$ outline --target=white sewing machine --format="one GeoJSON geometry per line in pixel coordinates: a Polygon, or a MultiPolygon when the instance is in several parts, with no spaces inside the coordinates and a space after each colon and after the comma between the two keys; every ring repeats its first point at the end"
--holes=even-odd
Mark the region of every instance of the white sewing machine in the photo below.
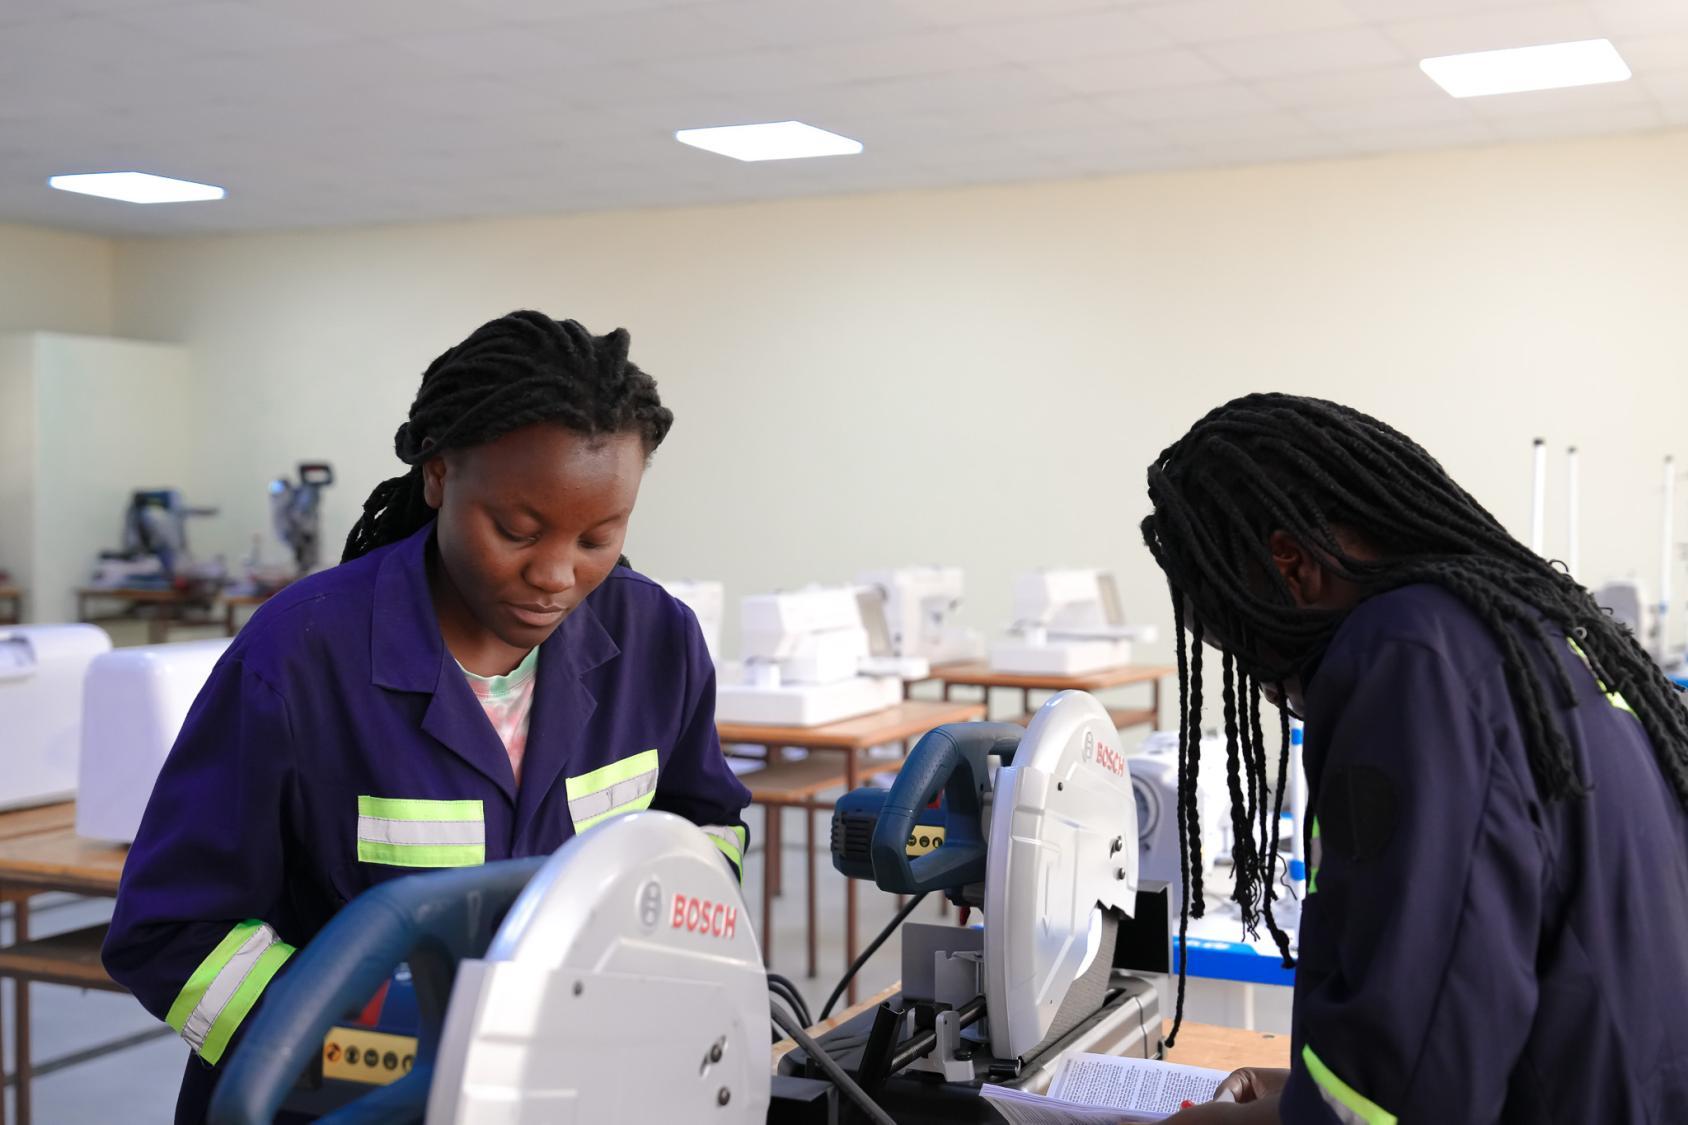
{"type": "MultiPolygon", "coordinates": [[[[1174,731],[1152,732],[1129,763],[1135,798],[1140,877],[1166,882],[1176,903],[1182,895],[1182,881],[1177,820],[1178,776],[1178,733],[1174,731]]],[[[1208,733],[1201,738],[1197,799],[1197,811],[1203,843],[1203,878],[1211,887],[1210,875],[1220,857],[1228,853],[1232,831],[1229,816],[1230,804],[1223,738],[1208,733]]]]}
{"type": "Polygon", "coordinates": [[[1092,569],[1047,569],[1019,576],[1014,583],[1015,623],[1008,638],[991,644],[989,664],[993,671],[1038,675],[1078,675],[1129,663],[1132,641],[1152,642],[1157,634],[1152,626],[1127,626],[1115,578],[1111,573],[1092,569]]]}
{"type": "Polygon", "coordinates": [[[985,649],[978,631],[954,625],[953,618],[963,600],[965,583],[962,569],[951,566],[920,566],[866,571],[858,577],[862,585],[879,591],[883,598],[893,654],[926,659],[931,665],[981,659],[985,649]]]}
{"type": "Polygon", "coordinates": [[[929,670],[925,660],[895,656],[890,650],[889,629],[878,592],[859,587],[819,587],[747,597],[741,603],[742,664],[723,669],[719,678],[716,714],[722,721],[774,725],[815,726],[886,708],[901,701],[903,680],[924,678],[929,670]]]}
{"type": "Polygon", "coordinates": [[[111,649],[110,637],[96,626],[81,624],[13,626],[0,630],[0,739],[0,808],[23,807],[71,798],[77,788],[77,761],[83,712],[84,676],[91,662],[111,649]]]}
{"type": "Polygon", "coordinates": [[[838,1087],[874,1090],[880,1119],[905,1125],[998,1119],[977,1093],[982,1080],[1042,1091],[1059,1057],[1079,1050],[1158,1055],[1162,1024],[1155,986],[1118,968],[1127,937],[1139,938],[1162,973],[1169,959],[1164,893],[1138,896],[1130,783],[1108,714],[1094,699],[1071,691],[1054,697],[1025,730],[1005,724],[956,724],[925,735],[848,862],[866,861],[878,883],[940,890],[983,910],[984,927],[924,926],[904,928],[904,992],[824,1037],[826,1079],[795,1074],[810,1064],[801,1050],[785,1056],[778,1076],[768,1073],[768,981],[739,887],[702,830],[665,812],[644,811],[613,819],[570,840],[544,863],[520,859],[382,883],[346,907],[301,951],[270,993],[225,1069],[208,1118],[215,1125],[270,1122],[297,1077],[322,1055],[324,1035],[408,957],[424,1024],[414,1065],[399,1079],[346,1108],[361,1120],[425,1120],[433,1125],[538,1125],[542,1122],[701,1121],[740,1125],[843,1120],[838,1087]],[[943,847],[909,857],[906,828],[941,788],[951,831],[943,847]],[[1124,916],[1153,909],[1152,927],[1131,933],[1124,916]],[[991,780],[985,757],[1010,752],[1014,757],[991,780]],[[862,1060],[874,1043],[885,1048],[876,1063],[862,1060]]]}
{"type": "Polygon", "coordinates": [[[724,610],[724,584],[718,581],[691,580],[657,581],[670,594],[691,609],[698,621],[712,660],[719,662],[719,649],[724,610]]]}
{"type": "Polygon", "coordinates": [[[111,650],[89,664],[82,704],[76,831],[80,836],[123,843],[132,843],[158,774],[193,703],[230,640],[218,638],[111,650]]]}

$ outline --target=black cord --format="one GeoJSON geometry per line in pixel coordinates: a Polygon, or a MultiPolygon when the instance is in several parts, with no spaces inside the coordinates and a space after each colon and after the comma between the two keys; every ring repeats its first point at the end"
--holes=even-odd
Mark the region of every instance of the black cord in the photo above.
{"type": "Polygon", "coordinates": [[[829,1017],[834,1006],[852,979],[868,960],[926,897],[931,892],[922,892],[910,900],[891,920],[849,967],[828,998],[820,1013],[820,1020],[824,1021],[829,1017]]]}
{"type": "Polygon", "coordinates": [[[876,1125],[896,1125],[895,1121],[873,1101],[839,1064],[787,1013],[777,1007],[771,1007],[772,1018],[805,1052],[827,1075],[830,1080],[876,1125]]]}
{"type": "Polygon", "coordinates": [[[767,974],[769,990],[784,999],[797,1017],[806,1027],[814,1023],[804,998],[793,982],[782,975],[771,972],[767,974]]]}

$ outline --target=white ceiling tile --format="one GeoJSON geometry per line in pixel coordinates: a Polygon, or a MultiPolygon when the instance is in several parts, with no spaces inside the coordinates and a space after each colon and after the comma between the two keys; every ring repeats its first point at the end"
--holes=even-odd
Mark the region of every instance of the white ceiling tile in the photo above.
{"type": "Polygon", "coordinates": [[[1601,29],[1585,3],[1547,3],[1519,9],[1480,11],[1387,23],[1382,30],[1413,60],[1444,55],[1601,38],[1601,29]]]}
{"type": "Polygon", "coordinates": [[[601,62],[631,62],[737,53],[767,44],[747,36],[738,28],[715,17],[713,9],[702,5],[606,12],[534,28],[535,32],[573,48],[572,55],[601,62]]]}
{"type": "Polygon", "coordinates": [[[1065,88],[1081,94],[1118,93],[1144,89],[1209,84],[1224,81],[1227,76],[1220,69],[1194,51],[1186,48],[1173,47],[1167,49],[1135,54],[1090,57],[1042,65],[1037,68],[1039,73],[1065,88]]]}
{"type": "Polygon", "coordinates": [[[1495,120],[1490,123],[1500,138],[1512,140],[1528,140],[1640,131],[1662,127],[1665,122],[1659,108],[1651,102],[1560,113],[1510,117],[1495,120]]]}
{"type": "Polygon", "coordinates": [[[1022,68],[1004,66],[994,68],[856,84],[839,88],[840,97],[860,110],[888,112],[907,111],[914,112],[987,114],[1001,107],[1036,101],[1055,101],[1071,95],[1039,75],[1022,68]]]}
{"type": "Polygon", "coordinates": [[[850,0],[844,3],[810,2],[770,2],[766,0],[721,0],[699,7],[700,15],[742,37],[742,47],[776,47],[811,46],[919,32],[933,25],[918,8],[891,0],[850,0]]]}
{"type": "Polygon", "coordinates": [[[1368,128],[1345,133],[1333,133],[1356,152],[1375,153],[1457,147],[1494,142],[1497,138],[1493,128],[1484,122],[1471,119],[1461,122],[1450,122],[1432,125],[1392,128],[1368,128]]]}
{"type": "Polygon", "coordinates": [[[1266,79],[1331,71],[1356,70],[1406,64],[1408,60],[1397,46],[1374,29],[1357,27],[1317,30],[1291,36],[1282,35],[1273,37],[1212,44],[1199,48],[1201,54],[1233,76],[1247,80],[1266,79]]]}
{"type": "Polygon", "coordinates": [[[1275,104],[1288,108],[1300,108],[1348,104],[1357,101],[1427,97],[1444,100],[1448,96],[1415,66],[1394,65],[1389,67],[1301,75],[1257,81],[1252,84],[1255,90],[1275,104]]]}
{"type": "Polygon", "coordinates": [[[119,23],[144,31],[151,36],[202,51],[271,49],[309,46],[348,41],[356,36],[329,21],[295,17],[282,5],[270,7],[230,0],[207,0],[158,8],[132,9],[116,18],[119,23]]]}
{"type": "Polygon", "coordinates": [[[1587,0],[1588,6],[1605,33],[1609,35],[1645,35],[1688,31],[1688,4],[1680,0],[1587,0]]]}
{"type": "Polygon", "coordinates": [[[1150,90],[1098,99],[1104,106],[1127,120],[1150,123],[1217,117],[1256,115],[1272,111],[1272,105],[1248,87],[1234,83],[1194,87],[1150,90]]]}
{"type": "Polygon", "coordinates": [[[1644,79],[1652,70],[1672,70],[1688,68],[1688,30],[1647,35],[1618,35],[1613,37],[1614,46],[1636,74],[1644,79]]]}
{"type": "Polygon", "coordinates": [[[1439,98],[1422,97],[1373,101],[1358,101],[1303,109],[1299,111],[1309,123],[1322,130],[1343,133],[1375,128],[1386,129],[1475,121],[1473,113],[1459,100],[1445,97],[1439,98]]]}
{"type": "MultiPolygon", "coordinates": [[[[973,26],[990,21],[1023,18],[1028,10],[1027,0],[891,0],[895,5],[929,26],[973,26]]],[[[1097,12],[1120,6],[1115,0],[1035,0],[1037,13],[1052,16],[1080,12],[1097,12]]]]}
{"type": "Polygon", "coordinates": [[[1198,141],[1185,146],[1185,151],[1193,158],[1192,163],[1205,166],[1259,164],[1346,156],[1351,154],[1351,147],[1343,140],[1333,136],[1310,136],[1290,139],[1238,137],[1211,141],[1198,141]]]}
{"type": "Polygon", "coordinates": [[[981,24],[958,32],[961,39],[998,57],[1021,63],[1049,63],[1101,55],[1151,51],[1172,45],[1168,35],[1129,9],[1054,15],[1041,13],[1035,18],[981,24]]]}
{"type": "Polygon", "coordinates": [[[1174,2],[1144,6],[1133,10],[1177,42],[1187,44],[1200,44],[1354,26],[1363,22],[1342,0],[1295,0],[1291,3],[1256,0],[1178,0],[1174,2]]]}
{"type": "Polygon", "coordinates": [[[1380,24],[1407,18],[1437,15],[1450,15],[1526,8],[1542,4],[1543,0],[1345,0],[1346,6],[1364,20],[1380,24]]]}
{"type": "Polygon", "coordinates": [[[1656,99],[1662,103],[1680,100],[1688,97],[1688,69],[1661,71],[1647,74],[1641,80],[1643,87],[1656,99]]]}
{"type": "Polygon", "coordinates": [[[972,69],[999,64],[1001,60],[980,50],[951,31],[926,30],[910,35],[794,48],[781,52],[782,60],[807,77],[807,84],[824,85],[885,79],[972,69]]]}
{"type": "Polygon", "coordinates": [[[1317,131],[1301,118],[1286,111],[1268,110],[1263,112],[1170,120],[1153,123],[1152,130],[1169,144],[1188,146],[1193,145],[1208,145],[1236,140],[1245,140],[1262,143],[1274,140],[1303,140],[1315,137],[1317,131]]]}
{"type": "Polygon", "coordinates": [[[393,41],[393,48],[430,68],[434,77],[461,75],[500,77],[532,72],[544,72],[576,65],[589,59],[589,54],[529,29],[506,25],[485,28],[402,36],[393,41]]]}
{"type": "Polygon", "coordinates": [[[1026,132],[1020,139],[1024,147],[1044,157],[1063,157],[1087,164],[1097,164],[1110,162],[1122,156],[1165,151],[1172,146],[1160,133],[1150,127],[1128,122],[1117,122],[1105,128],[1059,129],[1026,132]]]}

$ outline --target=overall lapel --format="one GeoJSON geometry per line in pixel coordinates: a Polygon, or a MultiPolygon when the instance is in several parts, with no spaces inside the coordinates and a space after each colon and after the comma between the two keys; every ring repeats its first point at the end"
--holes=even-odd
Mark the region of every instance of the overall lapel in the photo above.
{"type": "Polygon", "coordinates": [[[426,558],[434,527],[432,523],[395,546],[380,562],[374,591],[371,630],[372,683],[385,689],[431,696],[420,727],[493,783],[513,806],[516,800],[516,786],[508,755],[460,669],[445,647],[427,583],[426,558]]]}
{"type": "MultiPolygon", "coordinates": [[[[584,734],[599,702],[583,681],[585,674],[619,656],[620,650],[592,609],[590,597],[575,609],[541,647],[521,786],[517,799],[516,839],[521,840],[546,804],[553,790],[571,762],[585,763],[584,734]]],[[[594,761],[575,773],[601,764],[594,761]]]]}

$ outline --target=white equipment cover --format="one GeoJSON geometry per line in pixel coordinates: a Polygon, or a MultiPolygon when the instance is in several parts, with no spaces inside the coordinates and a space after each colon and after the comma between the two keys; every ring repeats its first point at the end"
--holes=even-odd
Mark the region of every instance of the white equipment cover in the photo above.
{"type": "Polygon", "coordinates": [[[1045,1039],[1070,988],[1099,953],[1105,907],[1131,916],[1135,907],[1138,859],[1135,800],[1127,763],[1108,712],[1092,695],[1069,690],[1054,696],[1036,713],[1010,764],[998,770],[988,835],[984,909],[986,1006],[992,1055],[1002,1058],[1021,1058],[1045,1039]]]}
{"type": "Polygon", "coordinates": [[[127,843],[134,839],[158,775],[192,705],[231,640],[220,638],[118,649],[100,655],[88,667],[82,706],[76,832],[88,838],[127,843]]]}
{"type": "Polygon", "coordinates": [[[111,649],[110,637],[95,625],[60,624],[0,627],[0,733],[0,808],[22,807],[70,798],[76,790],[85,674],[91,662],[111,649]]]}
{"type": "Polygon", "coordinates": [[[740,891],[720,853],[701,830],[673,814],[646,810],[606,821],[566,844],[546,863],[515,903],[484,959],[463,961],[454,986],[429,1099],[427,1122],[463,1125],[595,1125],[600,1122],[710,1121],[724,1125],[763,1125],[769,1104],[768,1030],[770,1017],[765,968],[740,891]]]}

